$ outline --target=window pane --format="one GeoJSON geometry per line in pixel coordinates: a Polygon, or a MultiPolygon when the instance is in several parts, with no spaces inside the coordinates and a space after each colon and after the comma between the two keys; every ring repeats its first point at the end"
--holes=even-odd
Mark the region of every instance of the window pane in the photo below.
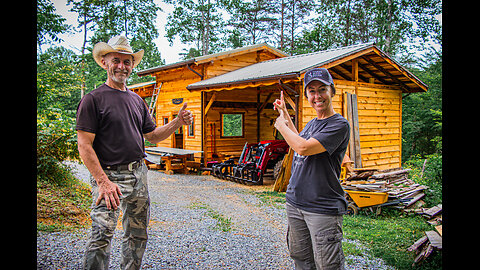
{"type": "Polygon", "coordinates": [[[192,121],[192,122],[188,127],[188,136],[193,137],[194,137],[194,121],[192,121]]]}
{"type": "Polygon", "coordinates": [[[243,114],[223,114],[222,117],[222,136],[229,137],[239,137],[243,136],[243,114]]]}

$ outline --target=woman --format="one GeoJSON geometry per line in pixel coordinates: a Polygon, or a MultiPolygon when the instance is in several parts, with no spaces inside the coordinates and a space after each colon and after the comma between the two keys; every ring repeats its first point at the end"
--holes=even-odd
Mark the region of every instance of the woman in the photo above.
{"type": "Polygon", "coordinates": [[[333,80],[327,69],[321,68],[316,68],[306,72],[304,80],[304,93],[311,107],[316,111],[317,117],[308,122],[302,132],[298,133],[288,114],[283,97],[283,91],[280,98],[275,100],[274,106],[280,114],[276,121],[275,126],[289,145],[295,151],[292,166],[292,173],[286,192],[286,207],[288,223],[287,242],[290,254],[295,263],[295,269],[344,269],[344,256],[341,243],[343,233],[342,229],[343,215],[346,211],[347,205],[339,179],[341,164],[345,154],[349,138],[349,126],[346,119],[334,111],[332,102],[335,92],[333,80]]]}

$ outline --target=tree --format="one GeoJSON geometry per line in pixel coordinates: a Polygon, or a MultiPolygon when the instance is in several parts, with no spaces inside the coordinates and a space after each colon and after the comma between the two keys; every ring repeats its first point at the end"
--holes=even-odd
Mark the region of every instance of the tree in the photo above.
{"type": "Polygon", "coordinates": [[[66,19],[59,15],[55,13],[56,10],[53,4],[50,0],[39,0],[37,3],[37,46],[41,53],[41,45],[44,44],[54,42],[59,42],[63,40],[58,37],[58,34],[65,33],[70,29],[70,25],[65,24],[66,19]]]}
{"type": "Polygon", "coordinates": [[[442,56],[435,53],[432,53],[426,56],[427,60],[425,60],[421,69],[412,69],[415,75],[429,86],[427,93],[415,93],[405,97],[402,101],[402,160],[408,160],[411,156],[419,155],[423,158],[427,155],[436,153],[441,151],[442,127],[441,123],[442,113],[442,56]]]}
{"type": "MultiPolygon", "coordinates": [[[[101,41],[106,42],[113,36],[121,34],[125,35],[129,39],[134,52],[144,48],[145,52],[142,62],[136,67],[136,71],[154,66],[158,66],[164,64],[159,51],[153,40],[158,37],[158,31],[155,26],[156,12],[160,10],[152,0],[133,0],[129,1],[121,0],[70,0],[69,3],[73,3],[72,11],[79,13],[78,20],[79,24],[78,27],[82,27],[84,32],[84,43],[82,49],[82,69],[83,69],[85,89],[92,90],[96,88],[106,80],[106,72],[96,64],[90,54],[85,54],[86,48],[90,53],[93,49],[94,44],[101,41]],[[87,40],[87,31],[91,31],[94,33],[90,40],[87,40]]],[[[139,78],[134,71],[130,77],[129,82],[134,83],[145,81],[151,78],[139,78]]]]}
{"type": "Polygon", "coordinates": [[[322,0],[316,11],[319,16],[313,19],[313,25],[303,32],[297,51],[303,53],[367,42],[374,42],[383,50],[394,57],[407,51],[406,41],[412,41],[421,36],[432,41],[439,40],[434,37],[438,31],[439,25],[434,16],[441,13],[440,0],[385,0],[322,0]]]}
{"type": "Polygon", "coordinates": [[[217,1],[211,0],[201,0],[197,1],[191,0],[167,0],[164,2],[175,5],[175,10],[168,16],[166,28],[166,36],[172,45],[175,37],[179,37],[181,42],[189,45],[193,45],[195,50],[201,52],[201,56],[218,51],[223,47],[220,41],[220,36],[222,36],[224,23],[221,15],[217,1]]]}
{"type": "Polygon", "coordinates": [[[228,36],[227,41],[232,42],[226,46],[229,47],[238,47],[272,41],[273,30],[272,26],[276,20],[274,13],[275,7],[272,1],[262,0],[247,1],[239,0],[222,0],[222,5],[230,15],[230,18],[226,24],[231,27],[228,31],[228,36]]]}
{"type": "Polygon", "coordinates": [[[282,50],[291,53],[295,53],[296,41],[301,32],[299,30],[303,28],[309,17],[311,11],[314,11],[316,5],[314,1],[302,0],[283,0],[280,2],[276,2],[274,13],[277,14],[277,18],[274,22],[272,26],[275,31],[280,50],[282,50]]]}
{"type": "Polygon", "coordinates": [[[37,137],[37,179],[51,181],[57,183],[63,182],[68,169],[60,163],[67,158],[74,159],[79,159],[76,140],[75,121],[75,109],[80,99],[78,82],[80,79],[78,61],[78,57],[74,52],[63,47],[51,47],[38,56],[37,65],[37,137]]]}
{"type": "MultiPolygon", "coordinates": [[[[63,111],[75,111],[77,105],[80,100],[79,89],[80,74],[79,70],[78,57],[73,51],[62,47],[51,47],[38,57],[37,66],[37,112],[41,113],[57,107],[63,111]]],[[[75,115],[73,112],[69,115],[75,115]]]]}

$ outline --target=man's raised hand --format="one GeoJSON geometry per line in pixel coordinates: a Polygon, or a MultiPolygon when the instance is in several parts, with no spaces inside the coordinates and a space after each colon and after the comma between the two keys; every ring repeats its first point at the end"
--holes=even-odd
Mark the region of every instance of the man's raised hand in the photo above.
{"type": "Polygon", "coordinates": [[[187,102],[185,102],[182,107],[178,113],[178,117],[182,125],[190,125],[193,121],[193,116],[191,112],[192,111],[186,110],[187,106],[187,102]]]}

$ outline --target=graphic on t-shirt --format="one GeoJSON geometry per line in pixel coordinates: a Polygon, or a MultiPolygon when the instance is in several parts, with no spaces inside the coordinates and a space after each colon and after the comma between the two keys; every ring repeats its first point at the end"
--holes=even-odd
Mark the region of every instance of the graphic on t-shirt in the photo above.
{"type": "Polygon", "coordinates": [[[294,152],[294,156],[293,163],[294,168],[298,166],[302,166],[302,165],[306,160],[308,157],[309,156],[304,156],[300,155],[296,152],[294,152]]]}

